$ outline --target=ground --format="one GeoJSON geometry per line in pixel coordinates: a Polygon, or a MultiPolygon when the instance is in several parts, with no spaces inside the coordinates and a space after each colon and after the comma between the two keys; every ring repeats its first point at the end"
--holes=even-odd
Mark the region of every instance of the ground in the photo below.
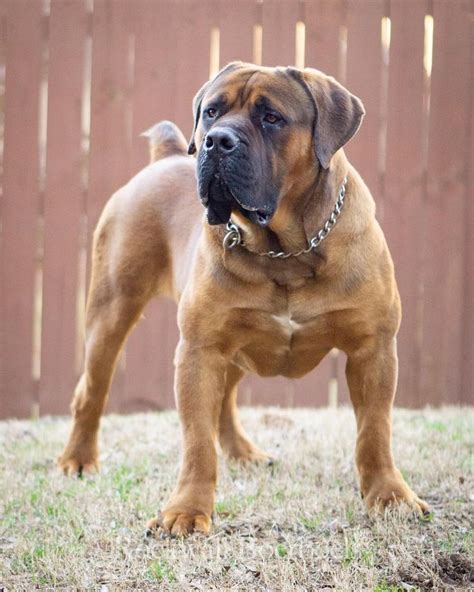
{"type": "Polygon", "coordinates": [[[67,418],[1,422],[0,432],[0,590],[60,589],[65,590],[242,590],[249,591],[330,590],[393,592],[404,590],[473,590],[474,520],[474,409],[449,408],[418,411],[396,410],[394,416],[394,452],[404,476],[419,495],[430,503],[435,513],[426,519],[395,509],[382,518],[369,518],[360,498],[354,466],[355,423],[350,409],[299,410],[248,408],[242,410],[243,421],[255,442],[273,455],[275,463],[246,466],[221,461],[213,531],[209,537],[194,535],[186,540],[144,536],[146,522],[163,505],[175,481],[179,459],[179,423],[175,412],[105,417],[102,428],[101,473],[91,478],[65,478],[54,465],[70,426],[67,418]]]}

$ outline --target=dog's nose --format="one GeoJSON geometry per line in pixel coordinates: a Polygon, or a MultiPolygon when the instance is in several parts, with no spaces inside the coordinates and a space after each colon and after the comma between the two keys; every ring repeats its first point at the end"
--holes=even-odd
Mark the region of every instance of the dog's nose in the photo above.
{"type": "Polygon", "coordinates": [[[230,128],[216,128],[209,131],[205,138],[204,145],[204,149],[208,152],[219,152],[225,154],[231,153],[237,146],[239,142],[238,136],[230,128]]]}

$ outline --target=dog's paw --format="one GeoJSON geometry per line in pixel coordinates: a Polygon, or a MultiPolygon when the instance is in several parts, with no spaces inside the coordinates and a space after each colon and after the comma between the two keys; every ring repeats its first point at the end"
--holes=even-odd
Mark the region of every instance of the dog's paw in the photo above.
{"type": "Polygon", "coordinates": [[[197,511],[187,511],[174,507],[160,512],[158,516],[147,523],[147,534],[150,534],[157,530],[161,530],[174,536],[184,537],[189,535],[194,532],[199,532],[206,535],[209,534],[211,527],[211,517],[204,513],[197,511]]]}
{"type": "Polygon", "coordinates": [[[234,440],[226,442],[221,440],[221,445],[224,455],[229,459],[245,463],[249,462],[268,461],[272,460],[268,454],[253,444],[248,440],[244,438],[235,438],[234,440]]]}
{"type": "Polygon", "coordinates": [[[384,513],[385,509],[391,506],[405,504],[420,514],[425,515],[430,514],[431,510],[428,504],[417,496],[406,483],[397,470],[396,472],[381,476],[373,480],[370,486],[363,492],[363,496],[370,513],[375,514],[379,514],[384,513]]]}
{"type": "Polygon", "coordinates": [[[58,466],[66,476],[73,476],[77,475],[81,477],[84,474],[93,474],[99,472],[99,462],[97,456],[93,455],[63,453],[57,460],[58,466]]]}

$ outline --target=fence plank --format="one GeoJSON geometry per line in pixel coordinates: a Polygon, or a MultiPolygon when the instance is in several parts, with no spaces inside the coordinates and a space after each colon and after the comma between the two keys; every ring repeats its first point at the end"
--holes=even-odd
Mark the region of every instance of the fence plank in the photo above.
{"type": "Polygon", "coordinates": [[[40,409],[42,414],[59,414],[67,411],[76,378],[75,373],[76,339],[76,310],[79,244],[79,227],[82,208],[81,167],[81,100],[84,64],[84,51],[87,21],[86,3],[76,0],[53,0],[51,4],[49,35],[47,162],[45,200],[44,205],[43,318],[40,393],[40,409]]]}
{"type": "MultiPolygon", "coordinates": [[[[5,74],[6,68],[7,38],[7,14],[8,0],[0,0],[0,66],[5,74]]],[[[0,355],[0,418],[2,418],[5,410],[5,405],[3,391],[4,386],[2,377],[4,376],[3,359],[3,355],[0,355]]],[[[2,190],[2,195],[4,194],[3,175],[4,128],[0,128],[0,138],[2,149],[0,155],[0,182],[2,190]]],[[[5,78],[0,83],[0,116],[5,123],[5,78]]],[[[1,344],[6,338],[6,333],[2,332],[3,322],[2,317],[0,317],[0,353],[3,353],[3,347],[1,344]]],[[[0,315],[3,314],[3,297],[0,283],[0,315]]],[[[2,228],[2,204],[0,200],[0,228],[2,228]]],[[[3,267],[0,267],[0,279],[3,283],[2,271],[3,267]]],[[[3,247],[0,233],[0,250],[3,247]]],[[[4,265],[0,254],[0,266],[4,265]]]]}
{"type": "Polygon", "coordinates": [[[176,65],[177,95],[179,99],[175,104],[175,121],[182,130],[186,137],[190,137],[193,125],[192,116],[192,99],[201,86],[209,79],[210,67],[210,32],[213,25],[218,23],[214,2],[208,2],[204,3],[200,0],[184,0],[176,5],[176,17],[178,25],[175,31],[176,35],[175,49],[176,65]],[[190,51],[193,55],[190,60],[190,51]]]}
{"type": "Polygon", "coordinates": [[[381,196],[381,181],[378,168],[380,123],[381,113],[382,63],[381,28],[381,20],[384,15],[384,5],[383,1],[363,0],[348,0],[347,25],[348,29],[347,52],[347,86],[349,90],[361,98],[366,108],[366,115],[355,140],[348,145],[346,151],[351,162],[360,172],[378,203],[381,196]]]}
{"type": "Polygon", "coordinates": [[[468,177],[465,205],[465,275],[464,308],[466,319],[464,326],[463,353],[462,363],[463,365],[461,401],[464,404],[474,404],[474,365],[472,361],[474,357],[474,201],[472,197],[474,193],[474,155],[474,2],[471,1],[470,30],[471,47],[470,54],[470,71],[469,130],[468,144],[466,152],[468,156],[468,177]]]}
{"type": "Polygon", "coordinates": [[[466,148],[468,129],[469,87],[470,25],[468,15],[468,3],[464,0],[453,0],[448,3],[436,0],[433,5],[434,27],[433,68],[432,72],[427,187],[427,194],[423,212],[424,244],[422,271],[424,275],[424,289],[422,323],[422,346],[420,386],[422,400],[438,405],[445,401],[455,402],[460,400],[463,327],[464,323],[463,297],[465,229],[464,219],[468,165],[466,148]]]}
{"type": "Polygon", "coordinates": [[[286,66],[295,65],[296,41],[296,24],[300,15],[300,3],[293,0],[266,0],[263,4],[262,26],[263,30],[262,59],[262,64],[266,66],[286,66]]]}
{"type": "MultiPolygon", "coordinates": [[[[149,0],[137,0],[134,4],[135,15],[134,22],[134,70],[132,96],[133,126],[132,135],[132,152],[133,174],[149,163],[148,142],[139,135],[162,119],[174,120],[177,97],[177,55],[169,50],[176,45],[176,30],[179,25],[175,1],[154,2],[149,0]]],[[[191,117],[190,105],[188,116],[191,117]]]]}
{"type": "Polygon", "coordinates": [[[305,66],[315,68],[335,77],[342,82],[341,53],[341,27],[345,25],[345,15],[344,4],[342,0],[306,0],[304,7],[304,15],[306,30],[305,66]]]}
{"type": "Polygon", "coordinates": [[[423,115],[424,77],[423,60],[424,42],[424,18],[429,4],[423,0],[409,5],[403,0],[392,0],[390,13],[391,21],[390,67],[387,120],[387,146],[383,227],[394,262],[396,275],[402,302],[403,318],[398,340],[399,364],[399,377],[397,399],[399,405],[415,405],[417,401],[418,368],[421,354],[419,336],[419,301],[421,286],[421,277],[415,270],[420,270],[421,252],[420,216],[424,183],[423,152],[423,134],[425,130],[423,115]]]}
{"type": "MultiPolygon", "coordinates": [[[[146,165],[149,159],[147,142],[139,137],[140,133],[162,119],[174,119],[177,88],[177,55],[168,49],[175,44],[176,29],[179,25],[175,2],[165,2],[155,3],[148,0],[142,0],[136,4],[135,35],[135,63],[133,93],[133,122],[132,145],[134,172],[146,165]],[[159,36],[155,34],[157,30],[163,31],[159,36]]],[[[152,301],[145,309],[144,318],[136,327],[127,342],[123,398],[120,405],[120,411],[139,410],[145,408],[166,408],[174,406],[173,385],[173,356],[177,339],[176,306],[168,300],[160,299],[152,301]]],[[[189,103],[189,117],[191,117],[191,108],[189,103]]]]}
{"type": "Polygon", "coordinates": [[[232,0],[219,3],[220,52],[220,68],[224,67],[227,63],[237,60],[249,62],[253,62],[253,45],[254,25],[257,24],[257,6],[255,0],[241,0],[238,4],[232,0]]]}
{"type": "MultiPolygon", "coordinates": [[[[132,6],[127,0],[95,0],[94,5],[92,37],[92,81],[89,183],[87,199],[88,241],[88,264],[90,260],[90,250],[92,239],[92,234],[104,205],[113,192],[130,178],[131,165],[130,54],[132,6]]],[[[118,366],[112,388],[112,394],[108,407],[109,411],[119,409],[123,384],[123,365],[118,366]]]]}
{"type": "Polygon", "coordinates": [[[42,21],[41,2],[37,0],[12,0],[7,3],[7,22],[6,75],[3,190],[2,203],[2,242],[0,256],[0,291],[2,324],[1,349],[2,369],[0,391],[0,417],[26,417],[30,415],[36,396],[32,373],[33,318],[33,300],[35,280],[39,203],[38,113],[42,47],[42,21]]]}
{"type": "Polygon", "coordinates": [[[94,4],[93,22],[92,61],[91,131],[89,185],[87,204],[88,226],[90,235],[96,224],[103,207],[113,191],[119,188],[130,177],[130,108],[129,103],[131,82],[128,76],[129,53],[130,47],[129,30],[130,26],[127,0],[96,0],[94,4]]]}

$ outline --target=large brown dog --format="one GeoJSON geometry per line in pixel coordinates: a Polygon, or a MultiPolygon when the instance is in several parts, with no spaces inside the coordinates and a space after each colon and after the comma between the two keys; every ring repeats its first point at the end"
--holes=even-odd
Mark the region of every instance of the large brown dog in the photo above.
{"type": "Polygon", "coordinates": [[[183,432],[184,452],[178,483],[162,514],[151,523],[175,534],[209,530],[215,495],[218,439],[225,455],[246,461],[266,457],[247,437],[236,413],[237,383],[247,371],[269,376],[300,377],[313,369],[334,346],[348,355],[347,377],[358,427],[356,459],[361,490],[369,509],[403,501],[422,512],[429,507],[412,492],[395,466],[391,450],[391,412],[397,380],[396,336],[401,314],[392,261],[382,232],[377,222],[372,195],[341,149],[359,128],[364,112],[361,102],[330,77],[312,69],[267,68],[233,62],[198,92],[194,102],[195,126],[188,153],[197,152],[198,195],[207,209],[207,222],[196,191],[196,159],[188,156],[183,136],[173,124],[162,122],[151,131],[152,163],[115,194],[107,204],[95,231],[92,275],[87,307],[85,372],[79,382],[72,406],[75,426],[58,464],[69,474],[98,468],[98,428],[117,357],[126,337],[149,300],[156,295],[169,295],[179,303],[180,340],[176,353],[176,397],[183,432]]]}

